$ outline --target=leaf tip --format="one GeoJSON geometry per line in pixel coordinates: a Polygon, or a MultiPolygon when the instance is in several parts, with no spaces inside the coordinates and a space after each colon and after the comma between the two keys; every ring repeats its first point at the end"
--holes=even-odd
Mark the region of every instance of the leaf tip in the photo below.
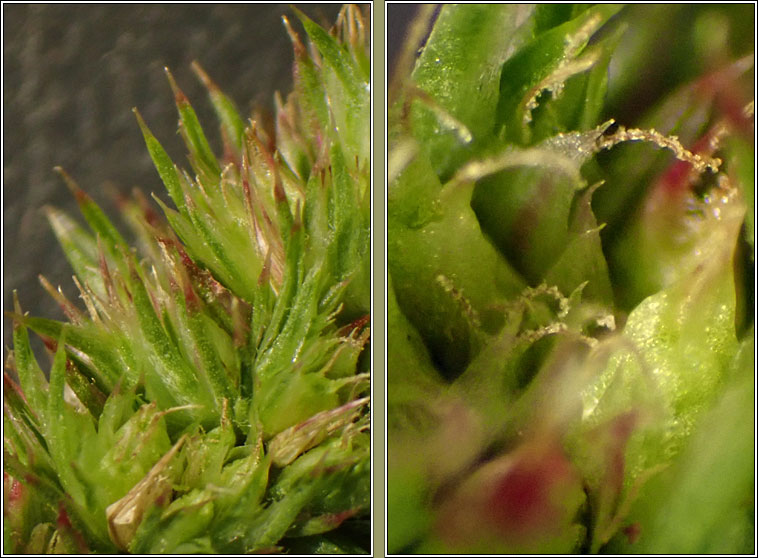
{"type": "Polygon", "coordinates": [[[294,50],[297,57],[302,57],[305,53],[305,48],[303,44],[300,39],[299,35],[295,32],[290,23],[286,15],[282,15],[282,21],[293,45],[294,50]]]}
{"type": "Polygon", "coordinates": [[[205,71],[197,60],[193,60],[191,63],[191,68],[195,74],[201,81],[206,88],[212,93],[215,93],[219,91],[219,87],[217,85],[210,77],[205,71]]]}
{"type": "Polygon", "coordinates": [[[74,179],[60,166],[55,166],[53,170],[61,177],[68,188],[74,196],[79,204],[81,204],[90,200],[89,195],[84,192],[78,185],[74,179]]]}
{"type": "MultiPolygon", "coordinates": [[[[18,296],[18,292],[17,289],[13,289],[13,309],[14,307],[13,313],[19,316],[23,315],[18,296]]],[[[14,321],[16,321],[15,317],[14,316],[14,321]]]]}
{"type": "Polygon", "coordinates": [[[173,75],[168,67],[164,65],[164,72],[165,72],[171,88],[174,95],[176,104],[180,106],[185,106],[190,104],[188,99],[186,96],[178,86],[173,75]]]}
{"type": "Polygon", "coordinates": [[[133,106],[132,111],[136,118],[141,131],[144,137],[147,138],[152,137],[152,133],[145,122],[141,114],[137,108],[133,106]]]}

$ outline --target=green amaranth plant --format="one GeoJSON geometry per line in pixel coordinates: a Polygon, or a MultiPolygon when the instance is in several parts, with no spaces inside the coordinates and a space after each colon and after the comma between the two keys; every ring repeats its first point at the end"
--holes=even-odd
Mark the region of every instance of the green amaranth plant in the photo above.
{"type": "Polygon", "coordinates": [[[422,8],[390,90],[388,228],[388,550],[392,553],[748,553],[754,551],[754,291],[754,265],[752,52],[728,41],[745,24],[750,34],[752,7],[568,5],[443,5],[420,55],[416,50],[434,8],[422,8]],[[659,42],[672,50],[663,88],[654,83],[659,42]],[[617,116],[636,125],[627,127],[610,119],[617,116]]]}
{"type": "Polygon", "coordinates": [[[370,251],[369,60],[366,16],[352,6],[343,9],[331,33],[297,12],[311,42],[306,46],[284,19],[295,49],[295,91],[284,101],[277,96],[274,132],[244,119],[198,65],[194,68],[206,86],[221,124],[224,152],[220,159],[212,151],[191,105],[168,73],[179,113],[180,131],[188,148],[191,173],[176,167],[136,112],[150,154],[176,208],[161,203],[165,222],[141,194],[123,202],[123,212],[138,238],[140,251],[133,250],[93,201],[61,170],[89,226],[89,231],[57,209],[47,208],[48,218],[75,272],[84,311],[42,279],[69,319],[66,323],[24,315],[16,299],[14,313],[14,349],[6,363],[19,382],[5,374],[4,421],[4,549],[16,553],[243,553],[248,552],[365,553],[369,551],[370,458],[369,373],[370,251]],[[28,330],[38,333],[54,357],[49,375],[44,374],[30,350],[28,330]]]}

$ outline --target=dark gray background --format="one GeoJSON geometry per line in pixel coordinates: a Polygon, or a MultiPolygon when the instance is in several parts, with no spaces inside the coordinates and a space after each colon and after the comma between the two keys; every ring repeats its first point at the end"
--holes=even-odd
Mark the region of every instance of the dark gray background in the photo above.
{"type": "MultiPolygon", "coordinates": [[[[37,275],[42,273],[56,286],[60,284],[73,301],[78,301],[70,270],[40,208],[47,203],[64,209],[78,218],[78,210],[67,188],[52,169],[59,164],[110,214],[116,213],[109,187],[126,193],[136,186],[146,193],[164,191],[151,162],[131,109],[136,106],[176,163],[186,167],[185,150],[177,132],[177,114],[163,68],[168,66],[195,108],[213,145],[219,147],[218,128],[204,89],[189,68],[192,61],[196,59],[246,115],[254,105],[273,108],[273,91],[290,92],[292,77],[292,48],[280,18],[284,13],[301,30],[287,4],[141,5],[41,5],[3,4],[3,116],[3,310],[12,309],[12,291],[17,288],[23,309],[39,316],[62,318],[62,313],[38,283],[37,275]]],[[[341,4],[298,6],[310,16],[326,26],[334,23],[341,4]]],[[[11,346],[11,321],[3,317],[3,346],[11,346]]],[[[126,233],[126,227],[116,219],[119,229],[126,233]]]]}
{"type": "Polygon", "coordinates": [[[387,26],[387,50],[388,76],[391,77],[398,54],[399,55],[405,39],[407,30],[410,24],[418,11],[420,5],[412,4],[387,4],[386,7],[385,17],[387,26]]]}

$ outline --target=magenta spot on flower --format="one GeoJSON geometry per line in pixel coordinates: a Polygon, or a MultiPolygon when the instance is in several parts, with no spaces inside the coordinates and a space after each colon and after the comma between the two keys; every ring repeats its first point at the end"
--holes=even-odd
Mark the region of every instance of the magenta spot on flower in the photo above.
{"type": "Polygon", "coordinates": [[[560,495],[566,482],[570,482],[572,474],[569,464],[558,448],[552,448],[546,453],[524,455],[503,477],[495,487],[489,502],[490,517],[500,530],[519,536],[526,535],[537,530],[550,529],[561,518],[560,501],[560,495]]]}
{"type": "Polygon", "coordinates": [[[57,519],[56,521],[58,529],[71,529],[72,527],[71,523],[64,505],[61,501],[59,504],[59,509],[57,519]]]}
{"type": "Polygon", "coordinates": [[[6,472],[4,470],[4,486],[8,499],[9,508],[13,508],[15,504],[19,502],[23,496],[23,485],[16,479],[12,477],[6,472]]]}
{"type": "Polygon", "coordinates": [[[625,467],[625,452],[627,443],[637,423],[637,415],[634,411],[630,411],[615,418],[611,426],[611,439],[607,451],[607,457],[609,464],[609,469],[608,474],[610,483],[617,492],[620,492],[622,487],[625,467]]]}
{"type": "Polygon", "coordinates": [[[635,522],[625,527],[622,532],[626,535],[629,544],[634,544],[638,540],[641,533],[641,527],[639,523],[635,522]]]}

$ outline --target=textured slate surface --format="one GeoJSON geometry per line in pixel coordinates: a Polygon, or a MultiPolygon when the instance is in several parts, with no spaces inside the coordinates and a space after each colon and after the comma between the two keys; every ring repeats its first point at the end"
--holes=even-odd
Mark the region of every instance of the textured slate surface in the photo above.
{"type": "MultiPolygon", "coordinates": [[[[34,315],[62,318],[62,314],[36,280],[40,272],[75,300],[71,272],[40,209],[45,203],[61,207],[78,216],[74,201],[52,167],[61,165],[110,213],[115,212],[109,188],[127,192],[136,186],[147,192],[163,193],[163,187],[151,163],[131,109],[135,105],[176,162],[186,166],[182,142],[177,133],[177,116],[163,67],[168,66],[198,112],[210,139],[218,146],[217,125],[204,90],[189,68],[195,58],[244,112],[256,104],[272,108],[274,90],[291,91],[291,46],[280,19],[282,14],[291,14],[286,4],[230,5],[3,5],[4,24],[3,148],[3,310],[12,308],[12,291],[17,288],[23,308],[34,315]]],[[[333,24],[340,5],[301,5],[302,10],[321,23],[333,24]]],[[[11,345],[11,321],[3,318],[3,346],[11,345]]]]}

